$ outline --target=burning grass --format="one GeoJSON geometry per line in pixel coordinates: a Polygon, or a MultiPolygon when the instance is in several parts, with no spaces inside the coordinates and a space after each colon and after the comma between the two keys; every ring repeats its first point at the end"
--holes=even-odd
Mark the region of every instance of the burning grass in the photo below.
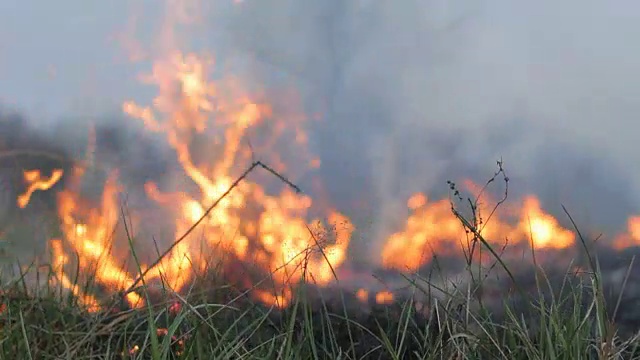
{"type": "MultiPolygon", "coordinates": [[[[634,284],[633,271],[605,270],[594,260],[592,244],[547,212],[533,194],[514,204],[504,204],[509,182],[501,166],[487,185],[501,178],[505,184],[504,198],[495,197],[473,182],[463,180],[463,190],[450,182],[451,198],[435,200],[420,192],[407,199],[408,217],[382,242],[378,281],[369,275],[373,268],[356,269],[349,258],[354,225],[346,214],[342,214],[324,199],[301,193],[292,181],[321,166],[320,160],[309,152],[308,119],[297,93],[263,88],[250,78],[223,73],[219,60],[206,51],[194,51],[180,35],[201,15],[197,4],[167,1],[156,51],[144,51],[149,70],[141,79],[158,90],[148,105],[132,100],[122,103],[131,142],[155,143],[132,153],[119,149],[128,142],[117,137],[121,125],[88,130],[85,158],[68,155],[51,167],[36,163],[18,166],[24,191],[16,195],[15,208],[40,220],[33,208],[42,194],[55,194],[52,230],[29,225],[28,232],[17,231],[14,221],[6,221],[17,244],[30,240],[48,245],[49,256],[30,267],[17,266],[18,273],[2,286],[0,357],[11,359],[84,358],[282,359],[527,358],[611,358],[634,355],[636,324],[623,329],[618,314],[633,318],[628,298],[608,296],[608,286],[617,293],[634,284]],[[540,270],[551,263],[555,275],[558,265],[579,252],[586,254],[574,267],[590,271],[578,277],[573,266],[561,276],[547,276],[540,270]],[[143,214],[131,212],[118,198],[127,189],[151,203],[143,214]],[[162,166],[147,175],[146,160],[162,166]],[[132,123],[142,126],[145,137],[133,132],[132,123]],[[154,153],[162,147],[161,161],[144,152],[154,153]],[[157,212],[163,213],[152,221],[144,220],[157,212]],[[253,169],[266,170],[248,178],[253,169]],[[474,194],[463,199],[462,190],[474,194]],[[464,212],[459,204],[471,205],[464,212]],[[145,226],[154,231],[145,236],[145,226]]],[[[626,228],[614,240],[614,255],[640,244],[639,217],[630,217],[626,228]]],[[[40,141],[0,140],[12,161],[19,156],[41,160],[43,153],[26,155],[19,145],[40,141]]],[[[1,124],[11,130],[0,134],[15,134],[14,123],[1,124]]]]}
{"type": "Polygon", "coordinates": [[[633,333],[620,334],[613,320],[611,301],[616,306],[616,297],[604,296],[600,273],[566,273],[544,274],[527,267],[514,274],[527,294],[505,293],[505,281],[495,277],[485,280],[482,297],[471,286],[436,293],[435,281],[418,275],[405,279],[408,285],[391,300],[378,305],[374,295],[364,299],[353,290],[336,287],[325,288],[309,285],[296,287],[292,303],[285,310],[253,300],[249,292],[257,289],[240,289],[230,285],[213,269],[186,293],[176,294],[169,289],[147,288],[140,289],[149,301],[142,308],[131,308],[122,296],[115,296],[97,311],[89,311],[74,295],[48,285],[33,291],[21,278],[3,287],[0,321],[1,328],[0,357],[9,359],[86,358],[119,359],[369,359],[435,358],[450,359],[505,359],[592,358],[597,359],[635,358],[640,356],[635,348],[640,341],[633,333]],[[484,305],[477,300],[483,297],[484,305]]]}
{"type": "MultiPolygon", "coordinates": [[[[194,274],[189,284],[177,291],[172,281],[143,276],[172,251],[171,247],[158,255],[158,261],[143,269],[139,264],[123,276],[120,264],[99,265],[100,255],[93,264],[82,264],[82,273],[60,272],[60,256],[68,256],[58,248],[51,265],[25,268],[2,288],[0,311],[0,357],[10,359],[68,358],[149,359],[388,359],[421,358],[461,359],[638,358],[639,324],[635,319],[634,302],[639,298],[633,248],[625,254],[609,247],[595,248],[576,231],[583,256],[570,263],[565,259],[576,254],[566,247],[542,248],[532,247],[533,262],[524,263],[496,248],[483,235],[482,209],[470,198],[463,201],[470,205],[470,218],[464,217],[453,196],[451,211],[470,236],[462,246],[464,257],[447,252],[441,257],[436,253],[411,275],[388,267],[377,274],[381,282],[373,282],[370,274],[351,268],[334,269],[332,283],[316,282],[302,270],[301,276],[286,284],[265,271],[263,266],[230,253],[231,258],[206,261],[207,266],[194,274]],[[286,305],[263,297],[278,291],[288,294],[286,305]],[[131,280],[126,284],[106,282],[105,270],[114,270],[114,279],[121,281],[126,275],[131,280]],[[624,259],[631,260],[626,268],[620,265],[624,259]],[[101,272],[92,276],[88,269],[101,272]]],[[[103,236],[93,235],[91,239],[103,239],[122,213],[101,227],[91,222],[91,213],[85,215],[91,229],[102,229],[103,236]]],[[[130,251],[137,260],[133,239],[129,239],[130,251]]],[[[76,236],[87,235],[75,225],[76,236]]],[[[501,167],[489,184],[504,172],[501,167]]],[[[309,261],[304,260],[301,269],[307,269],[309,261]]]]}

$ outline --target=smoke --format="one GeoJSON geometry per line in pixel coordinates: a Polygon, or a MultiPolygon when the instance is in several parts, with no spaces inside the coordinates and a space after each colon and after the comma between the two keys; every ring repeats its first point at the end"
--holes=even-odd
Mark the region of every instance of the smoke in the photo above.
{"type": "MultiPolygon", "coordinates": [[[[250,63],[248,77],[258,83],[275,84],[292,83],[302,93],[307,114],[323,113],[323,120],[313,126],[310,141],[322,160],[321,175],[330,201],[353,218],[360,231],[354,243],[361,241],[369,254],[376,254],[381,241],[406,218],[405,201],[411,193],[425,191],[434,196],[447,195],[446,180],[472,179],[480,183],[492,174],[494,161],[502,157],[511,180],[511,196],[532,192],[541,197],[544,208],[563,219],[560,203],[566,205],[583,222],[605,230],[618,230],[629,213],[637,212],[639,170],[632,166],[640,157],[632,146],[640,126],[634,117],[639,113],[640,72],[634,70],[640,59],[640,52],[623,41],[640,32],[640,24],[634,15],[639,6],[629,0],[611,4],[597,1],[533,2],[497,0],[470,1],[414,0],[399,2],[367,0],[345,1],[246,0],[234,5],[221,1],[200,13],[209,29],[194,42],[212,49],[226,67],[244,68],[250,63]]],[[[137,71],[112,59],[119,43],[96,41],[124,26],[130,9],[122,0],[114,11],[84,9],[69,24],[56,20],[51,28],[62,45],[49,60],[42,58],[37,42],[20,41],[16,30],[9,42],[3,41],[1,97],[10,99],[31,96],[30,87],[45,92],[36,94],[67,114],[75,99],[104,99],[79,112],[101,111],[128,98],[150,95],[132,85],[137,71]],[[26,57],[33,62],[52,61],[58,80],[45,87],[37,73],[20,66],[26,57]],[[71,25],[99,17],[103,19],[89,36],[71,25]],[[68,90],[71,82],[87,84],[90,71],[97,73],[91,91],[68,90]],[[83,51],[94,45],[99,52],[83,51]],[[28,52],[19,52],[22,43],[28,52]]],[[[134,190],[150,178],[159,181],[171,162],[170,152],[155,138],[132,129],[131,123],[120,114],[99,119],[97,134],[102,162],[121,168],[122,179],[134,190]]],[[[76,155],[85,149],[87,119],[68,118],[40,131],[76,155]]],[[[141,44],[152,42],[158,21],[139,32],[141,44]]],[[[159,8],[144,7],[144,16],[158,16],[159,8]]],[[[35,39],[45,32],[34,27],[29,33],[35,39]]],[[[37,116],[29,120],[39,125],[44,122],[37,116]]]]}
{"type": "Polygon", "coordinates": [[[579,220],[618,230],[629,213],[637,210],[638,187],[631,185],[640,178],[640,170],[627,166],[640,160],[633,148],[639,106],[634,100],[640,92],[637,65],[640,53],[622,40],[640,31],[634,10],[639,6],[629,1],[613,4],[594,1],[551,2],[493,1],[338,1],[306,2],[283,0],[266,2],[245,1],[232,21],[231,33],[238,51],[256,56],[259,69],[276,69],[294,79],[305,92],[308,106],[323,110],[324,119],[312,136],[323,161],[323,174],[333,200],[351,208],[363,194],[373,194],[371,201],[375,227],[365,236],[370,250],[406,216],[405,201],[416,190],[443,195],[447,190],[445,180],[469,177],[480,182],[492,175],[494,161],[502,157],[513,181],[511,185],[515,192],[536,192],[552,213],[562,215],[561,203],[580,214],[579,220]]]}

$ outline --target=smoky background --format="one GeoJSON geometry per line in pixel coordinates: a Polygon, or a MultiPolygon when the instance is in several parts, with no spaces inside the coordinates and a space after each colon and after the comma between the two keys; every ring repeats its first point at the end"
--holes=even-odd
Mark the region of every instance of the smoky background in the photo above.
{"type": "MultiPolygon", "coordinates": [[[[323,165],[315,173],[297,172],[291,176],[298,185],[352,217],[358,229],[352,247],[353,256],[376,263],[386,235],[400,228],[407,214],[406,200],[413,192],[424,191],[437,199],[448,194],[447,181],[468,178],[481,183],[491,175],[495,161],[502,157],[511,180],[511,200],[530,192],[541,198],[542,206],[566,224],[560,205],[565,204],[580,221],[602,231],[614,233],[626,225],[626,217],[637,212],[638,154],[635,150],[638,106],[634,100],[640,91],[636,68],[640,53],[626,42],[640,31],[632,0],[606,5],[596,1],[553,2],[408,0],[401,3],[378,1],[316,1],[275,0],[268,2],[245,1],[234,4],[216,1],[201,9],[197,28],[175,41],[186,46],[207,48],[216,55],[219,73],[230,69],[247,82],[263,88],[266,98],[279,99],[284,85],[297,89],[307,115],[321,114],[321,121],[308,122],[311,151],[319,155],[323,165]],[[322,190],[312,184],[315,178],[321,179],[322,190]]],[[[78,156],[84,149],[89,118],[97,124],[97,151],[102,169],[118,168],[127,189],[139,189],[150,179],[162,182],[175,166],[172,152],[157,135],[147,134],[119,111],[121,100],[132,97],[148,103],[154,91],[136,83],[136,73],[149,64],[148,58],[131,66],[128,62],[138,44],[153,44],[152,49],[162,53],[162,43],[154,43],[163,10],[147,2],[113,2],[113,10],[79,7],[73,22],[63,17],[73,2],[48,5],[51,16],[44,25],[3,22],[8,30],[2,42],[0,97],[6,99],[4,109],[17,108],[20,120],[30,124],[23,144],[58,148],[66,156],[78,156]],[[42,86],[33,69],[42,70],[53,59],[58,80],[49,87],[42,86]],[[124,36],[110,36],[113,27],[136,33],[137,42],[124,42],[124,36]],[[60,46],[47,46],[48,60],[39,55],[38,44],[53,43],[59,38],[60,46]],[[93,72],[89,86],[77,74],[93,72]],[[75,31],[80,25],[93,30],[85,34],[75,31]],[[110,49],[96,38],[108,38],[110,49]],[[80,53],[79,48],[92,48],[95,52],[80,53]],[[78,90],[87,85],[92,91],[78,90]],[[53,32],[47,41],[43,34],[53,32]]],[[[2,137],[14,136],[17,130],[5,130],[2,137]]]]}

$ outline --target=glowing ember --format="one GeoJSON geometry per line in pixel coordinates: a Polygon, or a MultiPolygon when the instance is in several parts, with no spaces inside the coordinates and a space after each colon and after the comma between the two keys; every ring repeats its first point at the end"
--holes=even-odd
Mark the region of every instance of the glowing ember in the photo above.
{"type": "Polygon", "coordinates": [[[377,304],[388,304],[392,303],[394,299],[394,295],[390,292],[386,291],[381,291],[376,294],[375,299],[377,304]]]}
{"type": "MultiPolygon", "coordinates": [[[[460,253],[460,246],[468,240],[470,235],[456,217],[452,214],[450,201],[446,198],[430,204],[424,194],[415,194],[409,200],[407,205],[413,212],[407,220],[404,230],[391,235],[385,244],[382,254],[382,262],[385,267],[401,270],[416,270],[421,266],[429,262],[435,254],[445,254],[460,253]]],[[[479,225],[480,232],[490,244],[502,247],[507,240],[511,245],[518,245],[524,242],[532,244],[535,249],[561,249],[571,247],[575,241],[575,234],[559,225],[556,219],[543,211],[537,198],[528,195],[523,201],[516,224],[509,220],[511,214],[496,213],[489,221],[479,225]]],[[[478,209],[480,214],[490,214],[491,210],[487,204],[492,200],[485,196],[478,209]]],[[[477,189],[477,186],[467,181],[467,188],[477,189]]]]}
{"type": "Polygon", "coordinates": [[[88,310],[94,312],[100,309],[98,301],[92,296],[83,294],[81,288],[77,283],[73,283],[65,273],[64,267],[68,264],[69,259],[63,249],[62,242],[59,240],[53,240],[50,244],[52,251],[52,259],[53,257],[52,265],[56,280],[65,288],[71,291],[88,310]]]}
{"type": "Polygon", "coordinates": [[[367,302],[369,294],[367,290],[363,289],[359,289],[356,293],[356,297],[362,302],[367,302]]]}
{"type": "Polygon", "coordinates": [[[640,245],[640,216],[633,216],[628,219],[627,224],[627,232],[622,234],[618,235],[614,241],[613,246],[614,248],[619,250],[630,247],[640,245]]]}

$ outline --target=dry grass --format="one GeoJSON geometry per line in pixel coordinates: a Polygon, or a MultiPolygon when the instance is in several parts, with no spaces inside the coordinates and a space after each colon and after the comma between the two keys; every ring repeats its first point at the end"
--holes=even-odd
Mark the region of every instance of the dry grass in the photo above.
{"type": "MultiPolygon", "coordinates": [[[[185,294],[157,291],[143,283],[137,291],[151,301],[142,309],[128,310],[118,296],[106,301],[98,313],[86,312],[74,297],[50,285],[35,290],[26,279],[28,274],[22,274],[3,284],[0,314],[0,359],[428,359],[621,359],[640,358],[637,348],[640,340],[633,332],[621,337],[614,321],[619,302],[607,297],[599,263],[582,236],[586,272],[578,275],[568,270],[558,281],[539,269],[526,280],[501,259],[500,249],[492,249],[479,232],[483,222],[473,199],[464,199],[471,207],[471,217],[466,219],[454,204],[463,198],[452,184],[452,209],[470,235],[464,253],[469,282],[464,286],[444,289],[439,285],[448,282],[445,277],[436,283],[433,273],[406,275],[404,292],[390,305],[363,304],[349,291],[332,288],[321,289],[307,284],[295,284],[295,301],[283,310],[250,301],[250,289],[237,288],[224,282],[225,276],[213,268],[185,294]],[[512,290],[489,302],[482,294],[499,275],[505,278],[499,285],[512,290]],[[479,269],[474,260],[475,249],[486,249],[494,255],[496,261],[486,269],[479,269]]],[[[488,183],[492,183],[502,174],[506,185],[508,180],[499,163],[499,170],[488,183]]],[[[47,284],[52,273],[45,273],[41,282],[47,284]]]]}

